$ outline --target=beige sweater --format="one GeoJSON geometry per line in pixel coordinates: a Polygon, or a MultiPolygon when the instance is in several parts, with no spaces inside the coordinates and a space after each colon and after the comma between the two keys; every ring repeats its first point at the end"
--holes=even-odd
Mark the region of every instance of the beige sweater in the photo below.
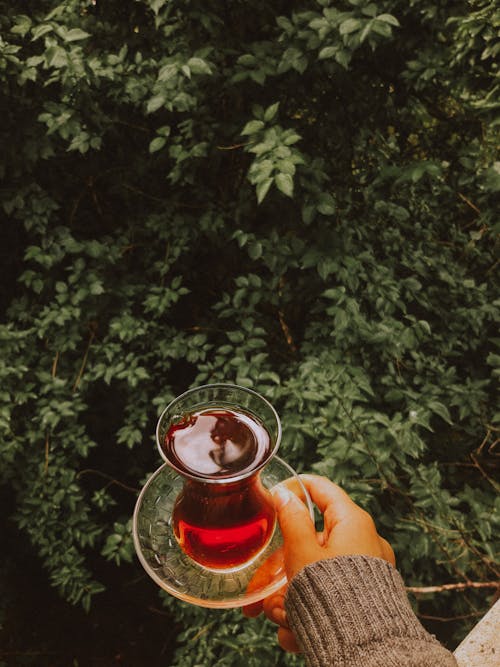
{"type": "Polygon", "coordinates": [[[317,562],[304,568],[290,583],[285,602],[289,623],[304,653],[308,667],[458,667],[454,657],[433,636],[426,632],[411,609],[401,577],[394,567],[382,559],[363,556],[344,556],[317,562]]]}

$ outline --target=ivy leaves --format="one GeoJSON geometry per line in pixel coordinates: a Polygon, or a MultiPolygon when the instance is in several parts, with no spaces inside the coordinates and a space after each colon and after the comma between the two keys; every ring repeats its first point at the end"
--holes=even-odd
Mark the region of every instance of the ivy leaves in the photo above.
{"type": "MultiPolygon", "coordinates": [[[[457,577],[457,566],[470,578],[485,578],[493,546],[494,446],[499,417],[492,390],[498,375],[498,320],[495,244],[499,171],[496,155],[493,2],[464,16],[444,3],[351,0],[338,7],[325,0],[301,8],[267,3],[215,3],[200,10],[195,4],[151,0],[129,3],[125,12],[115,3],[82,3],[71,0],[46,13],[18,14],[12,3],[3,3],[0,75],[6,93],[0,198],[6,242],[0,245],[5,276],[0,333],[0,439],[2,484],[16,499],[15,523],[27,534],[54,583],[68,600],[88,604],[101,585],[92,579],[90,551],[119,564],[132,558],[129,518],[143,476],[159,464],[152,439],[157,415],[175,395],[194,384],[228,380],[259,390],[278,407],[284,426],[282,455],[299,470],[315,470],[337,481],[374,512],[397,551],[404,574],[418,584],[457,577]],[[90,460],[100,474],[87,476],[90,460]],[[450,557],[442,556],[443,534],[450,557]]],[[[229,614],[216,620],[169,599],[169,608],[182,629],[176,664],[241,664],[241,644],[254,664],[278,663],[264,624],[247,625],[229,614]]],[[[463,601],[455,600],[453,614],[467,614],[463,601]]]]}
{"type": "Polygon", "coordinates": [[[260,105],[253,108],[255,119],[248,122],[243,129],[241,134],[249,137],[249,144],[245,150],[256,155],[248,171],[248,180],[256,186],[257,204],[262,203],[273,183],[279,191],[288,197],[293,197],[294,183],[293,177],[296,171],[296,165],[304,164],[304,159],[300,152],[292,146],[302,138],[294,131],[290,129],[286,130],[276,124],[270,125],[278,111],[279,103],[275,103],[264,110],[260,105]]]}

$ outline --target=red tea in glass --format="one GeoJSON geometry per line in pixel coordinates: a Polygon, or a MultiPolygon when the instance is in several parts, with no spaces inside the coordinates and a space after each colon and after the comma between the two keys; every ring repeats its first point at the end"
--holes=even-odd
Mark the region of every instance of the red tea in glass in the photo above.
{"type": "Polygon", "coordinates": [[[172,422],[159,442],[165,459],[187,480],[175,503],[172,518],[174,533],[180,546],[187,555],[205,568],[213,570],[233,570],[243,566],[255,558],[269,542],[274,532],[276,517],[271,495],[263,486],[258,472],[274,451],[272,438],[264,424],[254,415],[239,408],[214,406],[200,408],[186,413],[172,422]]]}

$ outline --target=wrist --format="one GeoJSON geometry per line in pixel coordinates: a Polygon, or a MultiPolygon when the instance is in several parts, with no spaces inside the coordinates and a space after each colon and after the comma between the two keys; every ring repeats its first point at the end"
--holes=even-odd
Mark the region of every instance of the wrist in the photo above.
{"type": "Polygon", "coordinates": [[[414,640],[433,641],[416,618],[408,601],[401,577],[392,565],[380,557],[358,556],[341,556],[316,562],[307,566],[290,582],[285,600],[285,605],[290,625],[304,651],[309,656],[309,664],[319,667],[332,664],[344,665],[343,657],[359,647],[371,645],[382,642],[388,638],[410,638],[414,640]]]}

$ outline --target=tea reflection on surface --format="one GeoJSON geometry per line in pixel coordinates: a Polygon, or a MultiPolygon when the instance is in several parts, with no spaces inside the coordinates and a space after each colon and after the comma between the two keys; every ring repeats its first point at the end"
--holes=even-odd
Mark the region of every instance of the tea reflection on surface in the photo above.
{"type": "Polygon", "coordinates": [[[211,408],[188,414],[179,422],[171,426],[166,435],[163,445],[164,453],[172,463],[182,471],[202,477],[224,477],[243,473],[259,466],[270,453],[270,438],[266,428],[254,417],[241,411],[211,408]]]}

